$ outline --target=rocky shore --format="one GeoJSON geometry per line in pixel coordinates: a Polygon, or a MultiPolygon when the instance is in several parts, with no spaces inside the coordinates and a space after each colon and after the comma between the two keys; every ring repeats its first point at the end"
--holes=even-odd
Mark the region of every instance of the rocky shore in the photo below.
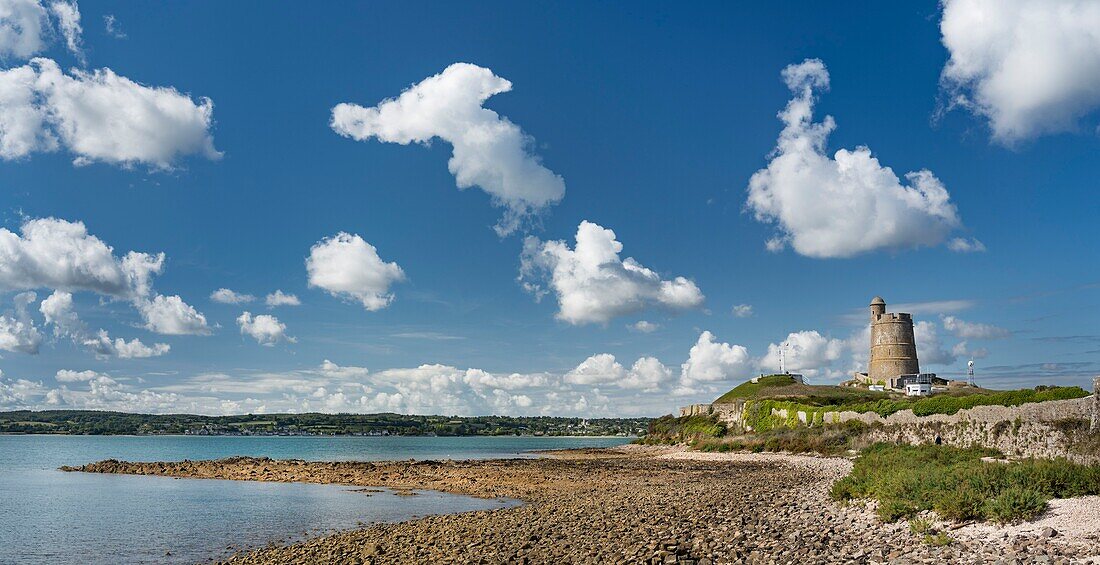
{"type": "Polygon", "coordinates": [[[521,499],[525,504],[514,508],[425,518],[393,524],[378,524],[285,546],[270,546],[232,555],[228,563],[687,563],[951,563],[1100,563],[1100,537],[1067,537],[1048,531],[962,536],[947,545],[930,545],[904,523],[881,525],[867,507],[836,505],[826,495],[832,482],[849,471],[850,463],[845,459],[746,454],[686,454],[678,450],[629,448],[557,452],[546,458],[473,461],[370,462],[327,463],[249,458],[161,463],[101,462],[63,470],[202,478],[321,483],[437,490],[483,497],[521,499]]]}

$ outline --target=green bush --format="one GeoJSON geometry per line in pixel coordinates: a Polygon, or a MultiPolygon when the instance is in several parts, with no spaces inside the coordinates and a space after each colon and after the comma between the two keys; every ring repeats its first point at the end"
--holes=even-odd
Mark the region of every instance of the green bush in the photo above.
{"type": "Polygon", "coordinates": [[[793,429],[782,427],[763,432],[733,437],[713,438],[701,438],[691,443],[694,448],[703,451],[735,451],[807,453],[816,453],[832,455],[843,453],[853,448],[855,441],[866,430],[866,426],[846,424],[830,425],[811,428],[802,427],[793,429]]]}
{"type": "Polygon", "coordinates": [[[1000,454],[992,450],[977,447],[966,449],[938,445],[914,446],[879,443],[865,449],[856,460],[851,473],[832,485],[831,494],[836,500],[873,499],[878,502],[878,516],[885,521],[911,517],[922,511],[933,510],[943,518],[952,520],[989,519],[1003,522],[1031,518],[1042,512],[1049,498],[1100,494],[1100,466],[1077,465],[1064,460],[1029,460],[1013,463],[984,463],[982,457],[1000,454]]]}
{"type": "Polygon", "coordinates": [[[954,490],[948,491],[933,500],[932,508],[938,515],[947,520],[960,521],[970,520],[982,517],[982,506],[985,500],[978,492],[965,483],[960,483],[954,490]]]}
{"type": "Polygon", "coordinates": [[[933,534],[925,535],[924,540],[924,544],[935,546],[946,546],[954,543],[954,539],[945,533],[941,532],[931,535],[933,534]]]}
{"type": "Polygon", "coordinates": [[[1045,509],[1047,500],[1038,490],[1017,486],[1011,486],[1002,491],[995,497],[987,501],[984,508],[985,515],[996,522],[1003,523],[1011,522],[1020,519],[1028,520],[1037,516],[1045,509]]]}
{"type": "Polygon", "coordinates": [[[926,534],[930,533],[934,530],[931,523],[922,519],[916,518],[909,521],[910,531],[915,534],[926,534]]]}

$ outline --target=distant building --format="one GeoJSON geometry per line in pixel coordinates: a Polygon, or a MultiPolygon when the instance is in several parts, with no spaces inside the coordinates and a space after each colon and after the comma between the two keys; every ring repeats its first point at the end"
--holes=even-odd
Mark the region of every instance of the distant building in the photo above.
{"type": "Polygon", "coordinates": [[[786,376],[791,378],[799,384],[805,384],[804,376],[801,374],[785,372],[786,373],[775,373],[766,375],[762,374],[749,380],[754,383],[759,383],[760,379],[767,377],[778,376],[786,376]]]}
{"type": "Polygon", "coordinates": [[[886,311],[886,304],[882,297],[876,296],[870,303],[870,320],[871,326],[870,359],[868,370],[869,379],[875,383],[882,383],[893,389],[903,388],[898,380],[901,375],[920,374],[912,316],[908,313],[890,313],[886,311]]]}
{"type": "Polygon", "coordinates": [[[908,313],[887,312],[886,303],[882,297],[876,295],[869,304],[871,329],[870,348],[870,359],[867,373],[857,373],[856,377],[858,381],[871,386],[894,390],[904,390],[910,394],[909,384],[922,385],[911,389],[921,395],[931,394],[933,384],[946,385],[947,381],[929,373],[920,373],[912,315],[908,313]]]}
{"type": "Polygon", "coordinates": [[[906,396],[929,396],[932,392],[932,385],[923,383],[910,383],[906,385],[905,384],[906,396]]]}

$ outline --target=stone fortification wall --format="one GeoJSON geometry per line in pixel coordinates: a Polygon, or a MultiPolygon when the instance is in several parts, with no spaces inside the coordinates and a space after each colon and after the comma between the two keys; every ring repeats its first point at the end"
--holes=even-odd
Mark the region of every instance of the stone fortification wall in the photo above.
{"type": "Polygon", "coordinates": [[[680,408],[679,416],[684,417],[704,415],[710,415],[712,412],[712,405],[708,404],[694,404],[680,408]]]}
{"type": "Polygon", "coordinates": [[[1100,431],[1100,376],[1094,378],[1093,384],[1094,388],[1092,416],[1091,423],[1091,429],[1094,433],[1100,431]]]}
{"type": "MultiPolygon", "coordinates": [[[[1009,456],[1047,458],[1064,457],[1074,462],[1087,464],[1100,463],[1100,453],[1080,449],[1081,441],[1096,441],[1085,439],[1091,428],[1093,438],[1100,428],[1100,393],[1084,398],[1023,404],[1019,406],[979,406],[950,415],[940,414],[917,416],[910,410],[899,411],[886,417],[874,413],[832,412],[824,414],[824,423],[837,423],[855,420],[874,426],[867,434],[867,440],[912,444],[940,443],[962,447],[977,445],[996,449],[1009,456]]],[[[773,409],[772,414],[787,419],[787,410],[773,409]]],[[[800,410],[796,415],[801,423],[807,422],[807,414],[800,410]]],[[[1100,392],[1100,377],[1093,384],[1100,392]]]]}
{"type": "Polygon", "coordinates": [[[906,424],[924,424],[935,423],[948,424],[969,421],[994,423],[1002,421],[1044,422],[1068,419],[1078,419],[1091,420],[1096,403],[1095,395],[1078,399],[1062,400],[1023,404],[1019,406],[980,406],[963,410],[951,415],[939,414],[924,416],[916,416],[912,410],[903,410],[883,417],[876,413],[868,412],[859,413],[850,411],[832,412],[824,414],[824,423],[840,423],[852,420],[857,420],[867,424],[899,425],[906,424]]]}
{"type": "Polygon", "coordinates": [[[716,416],[717,420],[724,423],[729,427],[735,429],[739,429],[743,427],[743,416],[745,401],[739,400],[730,403],[714,404],[698,404],[686,406],[680,408],[680,417],[694,416],[703,415],[703,416],[712,415],[716,416]]]}
{"type": "MultiPolygon", "coordinates": [[[[1063,457],[1078,463],[1100,463],[1097,438],[1100,433],[1100,376],[1094,379],[1094,395],[1084,398],[1023,404],[1018,406],[978,406],[949,415],[943,414],[916,416],[912,410],[903,410],[882,418],[878,413],[843,411],[825,413],[817,422],[835,424],[855,420],[873,426],[866,437],[871,441],[884,441],[913,444],[940,443],[962,447],[977,445],[993,448],[1011,456],[1047,458],[1063,457]],[[1080,445],[1092,445],[1089,449],[1081,450],[1080,445]]],[[[680,408],[680,416],[713,415],[734,431],[752,431],[745,424],[745,400],[730,403],[694,405],[680,408]]],[[[791,414],[787,409],[773,408],[771,414],[788,422],[794,420],[803,425],[815,425],[813,414],[801,410],[791,414]]]]}
{"type": "Polygon", "coordinates": [[[877,442],[882,441],[903,444],[926,444],[939,443],[963,448],[975,445],[996,449],[1008,456],[1042,458],[1054,458],[1063,457],[1075,463],[1088,464],[1100,463],[1100,453],[1086,451],[1079,448],[1082,430],[1048,421],[1028,422],[1003,420],[995,422],[976,420],[966,420],[952,423],[899,424],[873,428],[864,436],[868,441],[877,442]]]}

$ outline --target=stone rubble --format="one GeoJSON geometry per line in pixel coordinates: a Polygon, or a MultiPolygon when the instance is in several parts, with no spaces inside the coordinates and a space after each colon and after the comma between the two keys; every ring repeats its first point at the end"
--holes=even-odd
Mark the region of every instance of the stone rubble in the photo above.
{"type": "Polygon", "coordinates": [[[285,563],[484,563],[631,563],[704,565],[732,563],[1100,563],[1100,548],[1064,544],[1064,536],[1043,534],[957,540],[945,546],[930,545],[909,530],[907,523],[881,524],[866,506],[834,504],[828,497],[829,486],[850,469],[847,460],[803,457],[786,461],[780,456],[717,459],[671,458],[662,450],[596,449],[554,453],[554,457],[479,461],[363,462],[340,463],[289,461],[241,457],[220,460],[164,463],[101,462],[64,470],[201,478],[346,484],[358,486],[427,489],[491,498],[516,498],[526,503],[512,508],[422,518],[398,523],[377,524],[290,544],[243,550],[226,560],[232,564],[285,563]]]}

